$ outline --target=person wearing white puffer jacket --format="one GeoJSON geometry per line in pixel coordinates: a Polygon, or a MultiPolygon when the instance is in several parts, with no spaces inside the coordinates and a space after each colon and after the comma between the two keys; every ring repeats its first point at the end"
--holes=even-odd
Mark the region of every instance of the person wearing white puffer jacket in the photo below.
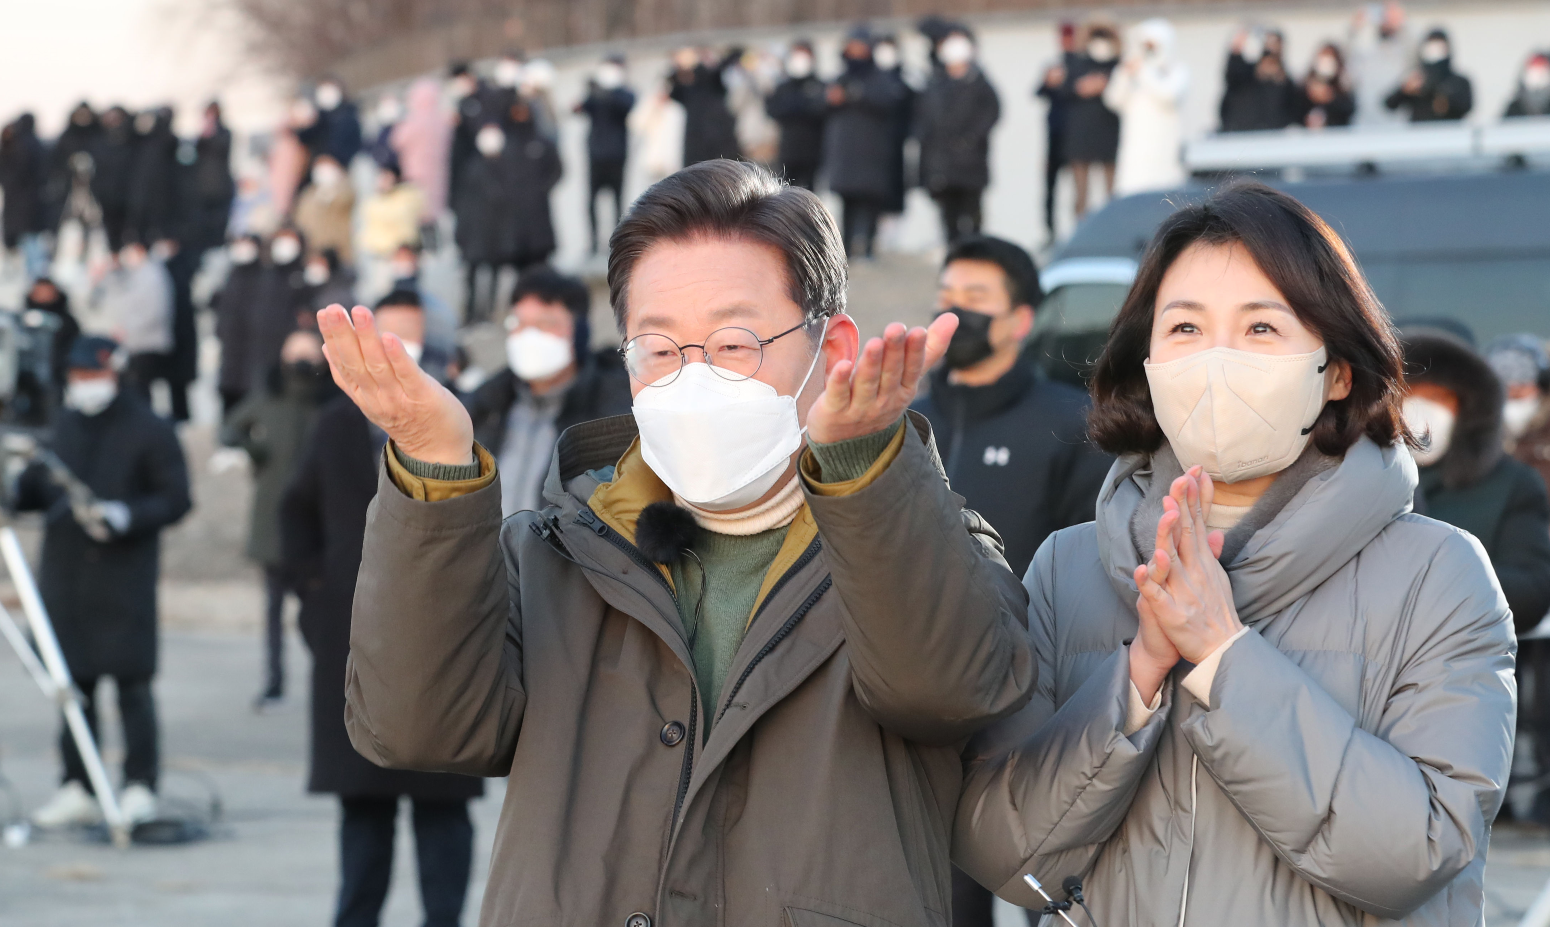
{"type": "Polygon", "coordinates": [[[1136,53],[1115,70],[1103,96],[1105,104],[1120,116],[1121,126],[1114,191],[1119,195],[1172,188],[1181,185],[1186,177],[1181,158],[1182,146],[1181,106],[1189,81],[1188,67],[1174,58],[1175,32],[1169,22],[1156,17],[1140,23],[1134,30],[1136,53]]]}

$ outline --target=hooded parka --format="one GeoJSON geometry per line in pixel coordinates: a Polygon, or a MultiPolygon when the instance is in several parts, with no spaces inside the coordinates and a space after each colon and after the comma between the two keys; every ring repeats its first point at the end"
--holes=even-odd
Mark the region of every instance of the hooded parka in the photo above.
{"type": "Polygon", "coordinates": [[[1409,512],[1417,472],[1409,451],[1361,439],[1337,460],[1308,448],[1226,538],[1224,557],[1236,609],[1249,630],[1223,652],[1204,705],[1177,683],[1192,667],[1182,662],[1162,685],[1162,707],[1131,737],[1123,734],[1130,688],[1126,642],[1137,634],[1133,569],[1147,558],[1168,485],[1182,471],[1169,449],[1117,460],[1099,498],[1096,522],[1059,531],[1040,548],[1025,580],[1030,596],[1030,631],[1041,663],[1037,691],[1027,708],[982,733],[973,746],[955,836],[955,863],[1010,901],[1035,906],[1024,872],[1054,887],[1077,875],[1098,923],[1109,925],[1463,925],[1483,923],[1482,883],[1490,825],[1505,792],[1512,749],[1514,640],[1507,607],[1479,543],[1463,531],[1409,512]]]}
{"type": "Polygon", "coordinates": [[[640,458],[633,418],[622,416],[570,428],[558,442],[541,512],[519,512],[501,524],[499,482],[441,502],[411,498],[384,474],[372,510],[356,592],[346,717],[356,749],[380,764],[510,777],[480,922],[487,927],[530,924],[616,927],[734,925],[946,927],[949,915],[948,841],[963,770],[959,751],[971,732],[1023,704],[1033,671],[1022,589],[1001,559],[995,534],[946,487],[924,419],[896,434],[896,452],[849,485],[804,481],[805,501],[768,573],[718,705],[706,716],[668,572],[645,558],[631,540],[643,506],[672,495],[640,458]]]}

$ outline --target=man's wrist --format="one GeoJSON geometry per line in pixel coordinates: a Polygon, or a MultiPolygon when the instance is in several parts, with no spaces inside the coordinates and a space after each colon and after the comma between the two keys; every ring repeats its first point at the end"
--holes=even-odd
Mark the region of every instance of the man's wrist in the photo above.
{"type": "Polygon", "coordinates": [[[466,467],[477,463],[472,440],[460,445],[435,445],[419,446],[394,439],[394,445],[401,456],[426,464],[454,467],[466,467]]]}

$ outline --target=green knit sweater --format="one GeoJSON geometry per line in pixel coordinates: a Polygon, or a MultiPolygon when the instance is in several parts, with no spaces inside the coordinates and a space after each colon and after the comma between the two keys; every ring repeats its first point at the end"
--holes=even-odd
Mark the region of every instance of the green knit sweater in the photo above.
{"type": "MultiPolygon", "coordinates": [[[[784,541],[789,525],[750,536],[729,536],[702,530],[693,550],[704,567],[702,600],[702,575],[698,566],[681,560],[671,568],[680,618],[690,637],[695,673],[704,703],[702,707],[706,722],[701,729],[708,735],[731,664],[743,640],[759,588],[784,541]]],[[[903,424],[903,420],[876,434],[829,444],[808,441],[825,483],[843,482],[861,477],[879,457],[903,424]]],[[[471,479],[478,476],[478,463],[461,467],[429,464],[398,453],[398,460],[416,477],[449,480],[471,479]]]]}

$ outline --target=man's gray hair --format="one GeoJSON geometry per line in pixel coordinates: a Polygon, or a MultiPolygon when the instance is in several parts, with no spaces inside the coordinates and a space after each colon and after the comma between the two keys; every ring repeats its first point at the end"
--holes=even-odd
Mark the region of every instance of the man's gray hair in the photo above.
{"type": "Polygon", "coordinates": [[[629,282],[636,264],[646,251],[660,242],[681,242],[701,238],[741,239],[774,246],[785,258],[790,296],[810,321],[826,318],[846,310],[847,265],[841,237],[833,219],[816,195],[803,188],[790,186],[759,165],[722,159],[695,163],[650,186],[633,204],[611,234],[608,270],[610,298],[619,332],[625,334],[629,282]]]}

